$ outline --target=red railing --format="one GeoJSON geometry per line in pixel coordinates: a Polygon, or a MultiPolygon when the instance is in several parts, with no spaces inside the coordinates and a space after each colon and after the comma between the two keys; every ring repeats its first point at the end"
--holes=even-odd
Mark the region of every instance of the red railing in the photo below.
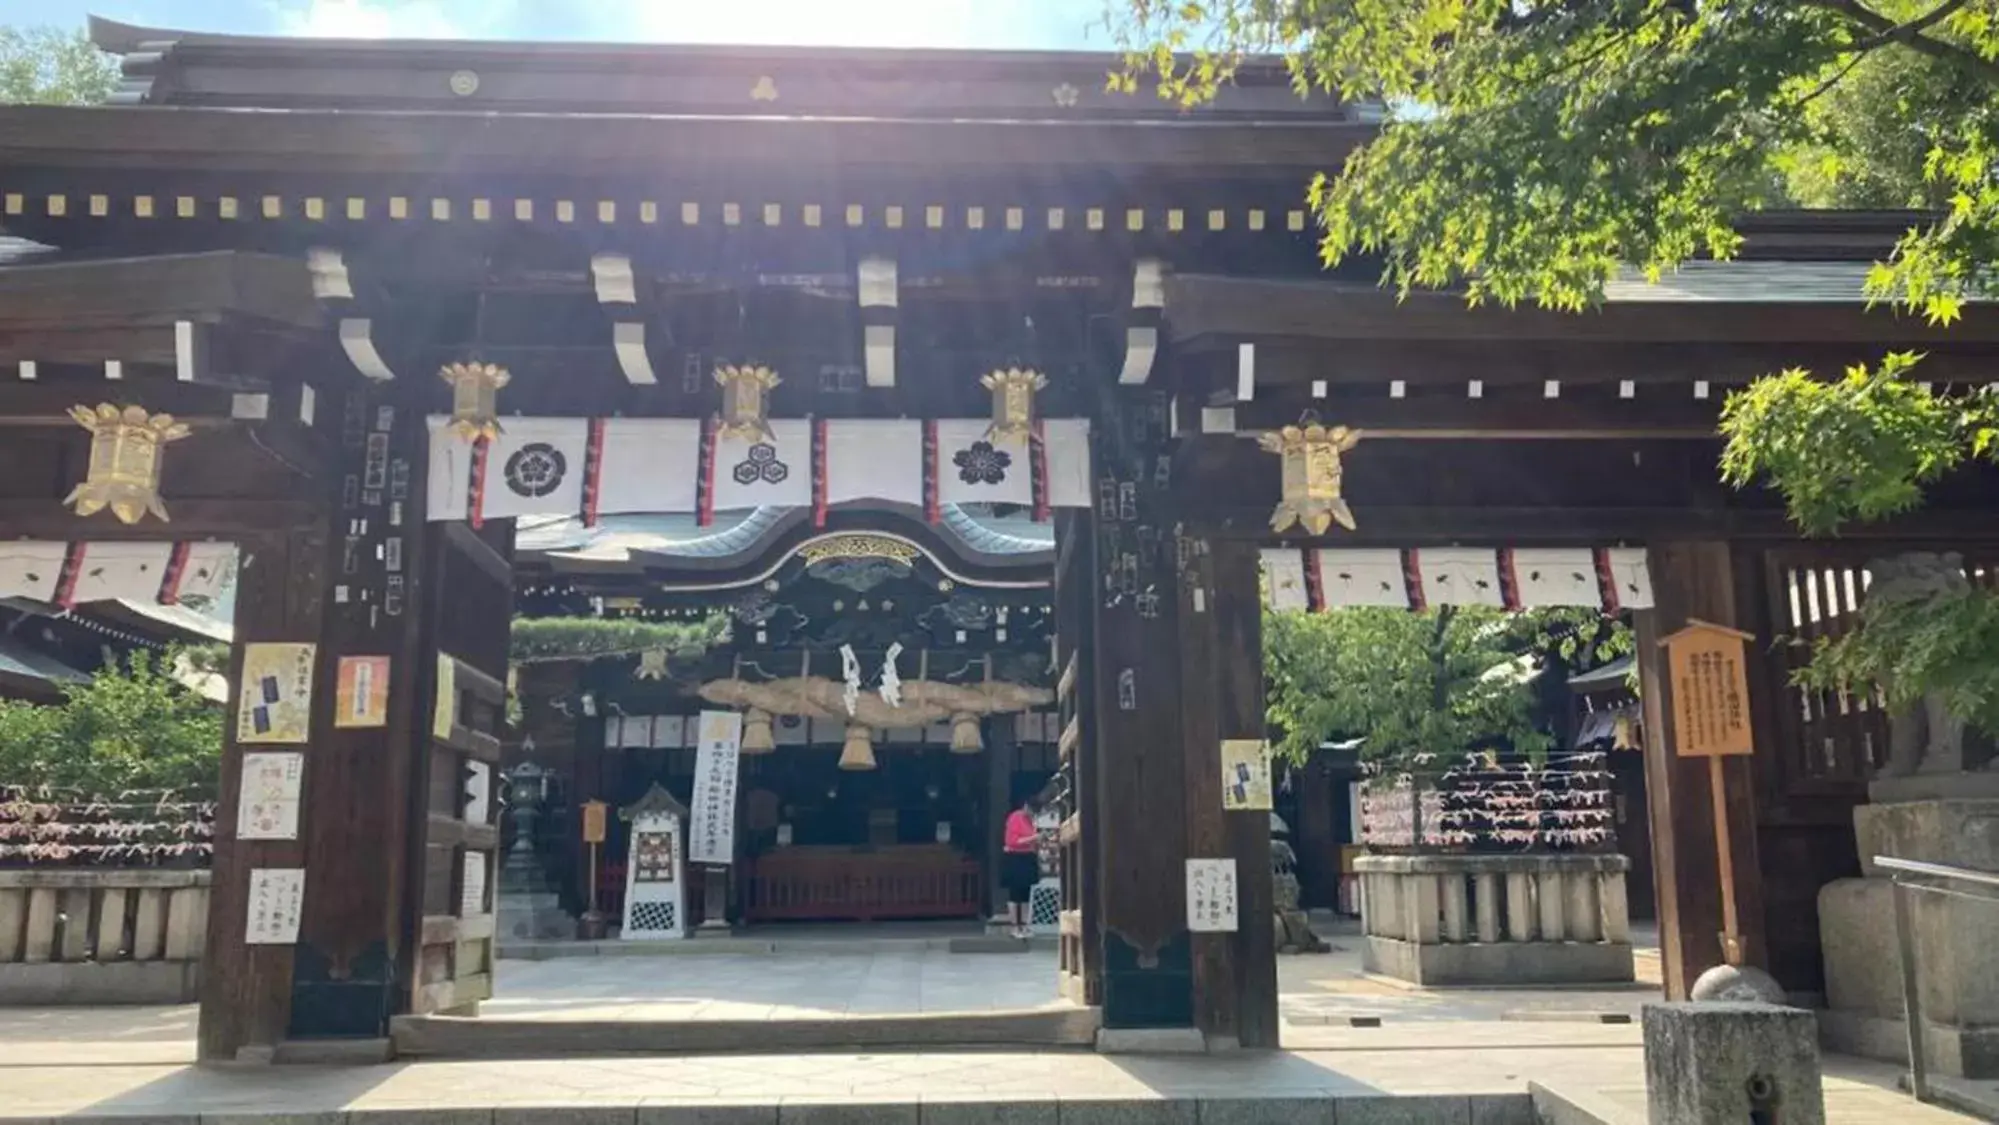
{"type": "Polygon", "coordinates": [[[983,882],[979,864],[948,847],[919,845],[867,851],[807,848],[782,849],[753,860],[746,871],[744,913],[746,920],[862,920],[981,917],[983,882]]]}

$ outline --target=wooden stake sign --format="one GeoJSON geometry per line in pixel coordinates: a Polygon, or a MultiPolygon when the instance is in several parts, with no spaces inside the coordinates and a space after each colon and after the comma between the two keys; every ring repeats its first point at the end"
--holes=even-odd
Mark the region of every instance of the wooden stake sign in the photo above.
{"type": "Polygon", "coordinates": [[[1675,754],[1679,756],[1707,758],[1723,913],[1722,948],[1727,965],[1741,966],[1742,958],[1722,758],[1754,754],[1753,735],[1749,724],[1746,645],[1752,634],[1691,618],[1684,628],[1659,641],[1667,650],[1675,754]]]}
{"type": "Polygon", "coordinates": [[[1675,750],[1682,757],[1713,757],[1748,755],[1754,752],[1749,721],[1745,647],[1752,635],[1699,620],[1689,620],[1686,627],[1660,641],[1667,649],[1675,732],[1675,750]]]}

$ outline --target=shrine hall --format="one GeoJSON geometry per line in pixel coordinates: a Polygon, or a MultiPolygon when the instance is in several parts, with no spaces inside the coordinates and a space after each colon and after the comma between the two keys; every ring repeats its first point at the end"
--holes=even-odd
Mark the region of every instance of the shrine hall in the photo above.
{"type": "Polygon", "coordinates": [[[1907,348],[1937,384],[1990,381],[1999,321],[1981,305],[1946,332],[1859,300],[1863,272],[1915,220],[1903,213],[1769,213],[1744,218],[1741,260],[1692,263],[1655,285],[1625,277],[1588,313],[1467,306],[1461,294],[1382,292],[1377,261],[1324,266],[1305,188],[1378,128],[1381,107],[1297,94],[1281,61],[1252,59],[1209,107],[1106,91],[1115,58],[1086,54],[318,40],[221,35],[93,20],[91,39],[123,65],[111,105],[0,109],[0,594],[59,606],[208,595],[234,574],[229,708],[199,998],[202,1059],[264,1058],[304,1044],[381,1043],[446,1022],[504,1028],[498,954],[560,915],[563,941],[689,940],[764,926],[986,922],[1008,910],[1006,817],[1036,803],[1030,926],[1060,947],[1047,1013],[992,1013],[868,1039],[871,1048],[1148,1034],[1207,1049],[1279,1045],[1271,808],[1237,789],[1266,742],[1262,615],[1368,606],[1573,606],[1629,616],[1636,629],[1650,860],[1667,996],[1723,961],[1764,967],[1798,995],[1824,991],[1818,889],[1860,871],[1851,818],[1885,749],[1881,716],[1793,686],[1800,650],[1770,641],[1843,629],[1869,558],[1944,545],[1988,569],[1999,545],[1990,474],[1951,477],[1919,512],[1827,542],[1801,542],[1775,496],[1718,482],[1716,416],[1732,388],[1793,365],[1829,373],[1907,348]],[[1693,621],[1746,638],[1732,755],[1689,758],[1662,641],[1693,621]],[[569,637],[568,660],[517,651],[523,636],[569,637]],[[517,933],[505,901],[517,875],[532,881],[517,933]]]}

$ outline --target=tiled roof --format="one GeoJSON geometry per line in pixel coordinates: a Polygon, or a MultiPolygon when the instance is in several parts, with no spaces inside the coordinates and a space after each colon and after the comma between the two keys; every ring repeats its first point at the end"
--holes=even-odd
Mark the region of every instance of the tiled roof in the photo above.
{"type": "Polygon", "coordinates": [[[1605,299],[1611,302],[1649,303],[1670,302],[1788,303],[1865,303],[1863,284],[1872,263],[1858,260],[1828,261],[1753,261],[1694,261],[1663,275],[1657,284],[1648,283],[1637,269],[1628,269],[1606,286],[1605,299]]]}
{"type": "Polygon", "coordinates": [[[89,676],[49,656],[37,651],[15,638],[0,635],[0,672],[19,677],[56,683],[75,683],[87,681],[89,676]]]}

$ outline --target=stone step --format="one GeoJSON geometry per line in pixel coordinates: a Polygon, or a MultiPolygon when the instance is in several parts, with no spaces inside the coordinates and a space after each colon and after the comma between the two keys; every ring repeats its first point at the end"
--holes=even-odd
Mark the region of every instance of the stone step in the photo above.
{"type": "Polygon", "coordinates": [[[1382,1094],[1302,1095],[1128,1096],[1059,1100],[1053,1097],[872,1099],[794,1097],[744,1100],[648,1099],[641,1104],[510,1101],[498,1106],[437,1104],[312,1112],[275,1112],[267,1108],[204,1108],[199,1114],[168,1117],[118,1114],[62,1119],[101,1125],[141,1122],[197,1125],[603,1125],[1065,1125],[1430,1125],[1536,1125],[1535,1106],[1527,1093],[1486,1093],[1466,1095],[1398,1095],[1382,1094]]]}
{"type": "Polygon", "coordinates": [[[405,1016],[392,1020],[391,1035],[397,1057],[423,1059],[489,1059],[585,1057],[624,1054],[680,1054],[814,1050],[933,1051],[961,1048],[1087,1048],[1093,1046],[1101,1015],[1092,1008],[771,1020],[557,1020],[494,1016],[475,1017],[405,1016]]]}

